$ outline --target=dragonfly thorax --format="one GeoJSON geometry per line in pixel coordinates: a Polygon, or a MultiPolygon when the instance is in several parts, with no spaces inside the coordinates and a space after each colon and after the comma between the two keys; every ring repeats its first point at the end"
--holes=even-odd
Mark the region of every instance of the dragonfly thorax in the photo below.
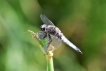
{"type": "Polygon", "coordinates": [[[60,30],[55,26],[51,25],[49,25],[45,27],[45,32],[54,36],[56,36],[61,39],[62,34],[60,30]]]}

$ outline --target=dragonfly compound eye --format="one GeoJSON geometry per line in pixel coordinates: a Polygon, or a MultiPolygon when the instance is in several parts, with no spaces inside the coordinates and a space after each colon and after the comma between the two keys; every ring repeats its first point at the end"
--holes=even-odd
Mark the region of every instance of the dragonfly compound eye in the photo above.
{"type": "Polygon", "coordinates": [[[44,31],[45,31],[45,29],[46,25],[41,25],[41,30],[44,31]]]}
{"type": "Polygon", "coordinates": [[[45,31],[45,28],[41,28],[42,31],[45,31]]]}

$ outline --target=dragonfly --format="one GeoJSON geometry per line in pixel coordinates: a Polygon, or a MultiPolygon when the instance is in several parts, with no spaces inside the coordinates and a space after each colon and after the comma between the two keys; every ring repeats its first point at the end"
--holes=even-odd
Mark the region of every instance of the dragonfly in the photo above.
{"type": "MultiPolygon", "coordinates": [[[[63,33],[61,32],[59,28],[54,25],[44,14],[41,14],[40,17],[42,21],[42,22],[45,24],[41,25],[40,29],[41,27],[41,31],[39,32],[38,33],[39,37],[40,35],[42,39],[48,38],[48,42],[46,47],[48,47],[49,45],[53,45],[55,49],[56,49],[61,46],[62,42],[66,43],[68,45],[78,52],[82,54],[81,50],[77,47],[65,37],[63,33]]],[[[47,49],[48,48],[46,48],[46,49],[47,49]]]]}

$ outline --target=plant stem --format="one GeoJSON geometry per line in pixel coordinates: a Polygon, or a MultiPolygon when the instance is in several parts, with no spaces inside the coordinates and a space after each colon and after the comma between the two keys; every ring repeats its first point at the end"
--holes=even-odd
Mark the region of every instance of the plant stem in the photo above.
{"type": "Polygon", "coordinates": [[[52,53],[54,49],[53,50],[54,47],[50,45],[48,48],[50,49],[49,50],[46,54],[46,52],[48,49],[46,50],[45,51],[42,47],[44,47],[45,43],[44,45],[44,41],[40,40],[39,39],[37,36],[37,34],[30,30],[27,31],[30,32],[33,38],[36,39],[38,39],[36,40],[40,43],[41,47],[42,50],[46,56],[47,60],[47,71],[54,71],[53,60],[53,53],[52,53]]]}
{"type": "Polygon", "coordinates": [[[54,71],[53,60],[53,53],[52,55],[48,54],[47,56],[46,54],[47,62],[47,71],[54,71]]]}

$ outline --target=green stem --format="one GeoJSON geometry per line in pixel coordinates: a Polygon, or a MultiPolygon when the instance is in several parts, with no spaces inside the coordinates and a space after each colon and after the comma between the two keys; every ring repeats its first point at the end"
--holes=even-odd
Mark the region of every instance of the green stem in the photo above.
{"type": "MultiPolygon", "coordinates": [[[[43,50],[44,54],[46,54],[47,62],[47,71],[54,71],[53,60],[52,56],[53,58],[53,51],[52,53],[53,50],[50,51],[50,49],[47,53],[42,49],[44,48],[40,48],[43,50]]],[[[39,40],[39,38],[37,36],[37,34],[30,30],[27,31],[31,33],[33,38],[36,39],[37,39],[38,42],[40,43],[41,47],[44,47],[45,43],[46,45],[45,41],[41,40],[39,40]]],[[[54,48],[51,46],[47,47],[50,48],[54,48]]]]}
{"type": "Polygon", "coordinates": [[[47,71],[54,71],[53,60],[52,56],[46,55],[47,61],[47,71]]]}

